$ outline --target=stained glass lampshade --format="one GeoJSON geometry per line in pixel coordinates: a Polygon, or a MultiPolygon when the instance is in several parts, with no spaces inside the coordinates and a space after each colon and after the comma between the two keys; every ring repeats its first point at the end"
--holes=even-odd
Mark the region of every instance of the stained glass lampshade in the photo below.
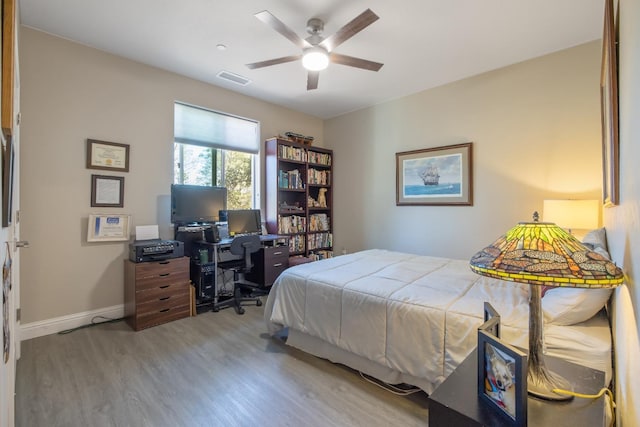
{"type": "Polygon", "coordinates": [[[478,274],[508,281],[530,284],[530,298],[528,380],[528,394],[551,400],[568,400],[570,396],[553,392],[554,389],[572,390],[572,386],[563,377],[546,369],[543,354],[543,321],[541,303],[542,286],[592,288],[615,287],[624,281],[623,271],[606,258],[592,251],[563,229],[553,223],[538,222],[538,214],[534,213],[534,222],[521,222],[489,246],[474,255],[470,261],[471,269],[478,274]]]}

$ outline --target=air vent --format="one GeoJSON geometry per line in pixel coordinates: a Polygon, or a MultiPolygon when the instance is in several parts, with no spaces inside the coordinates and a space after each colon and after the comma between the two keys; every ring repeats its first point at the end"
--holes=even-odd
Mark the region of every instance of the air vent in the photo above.
{"type": "Polygon", "coordinates": [[[224,71],[220,71],[217,75],[218,78],[224,79],[239,85],[245,86],[252,82],[251,81],[251,80],[237,74],[227,71],[222,70],[224,71]]]}

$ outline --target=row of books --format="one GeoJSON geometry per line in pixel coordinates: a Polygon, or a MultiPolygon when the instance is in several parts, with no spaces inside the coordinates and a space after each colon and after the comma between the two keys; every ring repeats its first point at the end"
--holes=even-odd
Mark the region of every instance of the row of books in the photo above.
{"type": "Polygon", "coordinates": [[[278,145],[278,154],[279,158],[283,159],[290,160],[305,162],[307,161],[307,151],[303,149],[295,147],[283,145],[278,145]]]}
{"type": "Polygon", "coordinates": [[[289,252],[291,253],[304,252],[305,250],[305,236],[303,235],[294,235],[289,237],[289,252]]]}
{"type": "Polygon", "coordinates": [[[308,247],[310,251],[311,250],[319,248],[326,248],[332,246],[332,233],[318,233],[316,234],[309,235],[308,247]]]}
{"type": "Polygon", "coordinates": [[[331,172],[329,171],[318,170],[312,169],[308,169],[308,175],[307,179],[309,184],[326,185],[331,185],[331,172]]]}
{"type": "Polygon", "coordinates": [[[323,259],[332,258],[333,256],[333,251],[329,250],[318,250],[320,251],[316,251],[309,254],[309,258],[313,259],[314,260],[319,260],[323,259]]]}
{"type": "Polygon", "coordinates": [[[330,219],[326,213],[319,213],[317,214],[311,214],[309,217],[309,231],[330,231],[330,219]]]}
{"type": "Polygon", "coordinates": [[[331,155],[326,153],[322,153],[310,151],[308,151],[308,162],[323,165],[330,166],[331,164],[331,155]]]}
{"type": "Polygon", "coordinates": [[[306,218],[302,216],[293,215],[287,216],[282,216],[278,215],[278,233],[281,234],[300,233],[305,232],[306,228],[306,218]]]}
{"type": "Polygon", "coordinates": [[[304,181],[301,175],[299,170],[295,169],[295,170],[288,171],[280,170],[278,174],[278,185],[280,188],[297,189],[304,189],[304,181]]]}

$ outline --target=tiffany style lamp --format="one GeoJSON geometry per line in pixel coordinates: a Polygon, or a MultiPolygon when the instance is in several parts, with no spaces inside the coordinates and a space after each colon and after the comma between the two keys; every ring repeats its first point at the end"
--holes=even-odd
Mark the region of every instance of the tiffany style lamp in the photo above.
{"type": "Polygon", "coordinates": [[[478,274],[508,281],[530,284],[529,324],[528,393],[534,396],[550,400],[567,400],[572,398],[567,394],[555,393],[553,389],[572,390],[572,386],[562,377],[546,368],[543,356],[543,316],[541,304],[542,286],[561,287],[598,288],[619,286],[624,279],[622,270],[613,263],[599,254],[592,251],[563,229],[552,223],[538,222],[538,215],[536,211],[533,222],[521,222],[489,246],[474,255],[470,261],[471,269],[478,274]]]}

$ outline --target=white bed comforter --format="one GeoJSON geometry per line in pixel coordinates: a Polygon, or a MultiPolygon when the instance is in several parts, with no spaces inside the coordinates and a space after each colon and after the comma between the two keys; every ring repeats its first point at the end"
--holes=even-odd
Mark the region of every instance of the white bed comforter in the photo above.
{"type": "Polygon", "coordinates": [[[286,326],[325,341],[335,346],[411,376],[426,379],[435,384],[442,382],[476,345],[477,327],[482,321],[484,301],[490,301],[501,315],[503,337],[509,341],[509,335],[522,345],[522,332],[527,330],[528,314],[528,286],[483,278],[471,271],[467,261],[421,256],[382,250],[368,250],[319,262],[300,265],[286,270],[277,280],[270,292],[265,312],[268,328],[272,334],[286,326]]]}

